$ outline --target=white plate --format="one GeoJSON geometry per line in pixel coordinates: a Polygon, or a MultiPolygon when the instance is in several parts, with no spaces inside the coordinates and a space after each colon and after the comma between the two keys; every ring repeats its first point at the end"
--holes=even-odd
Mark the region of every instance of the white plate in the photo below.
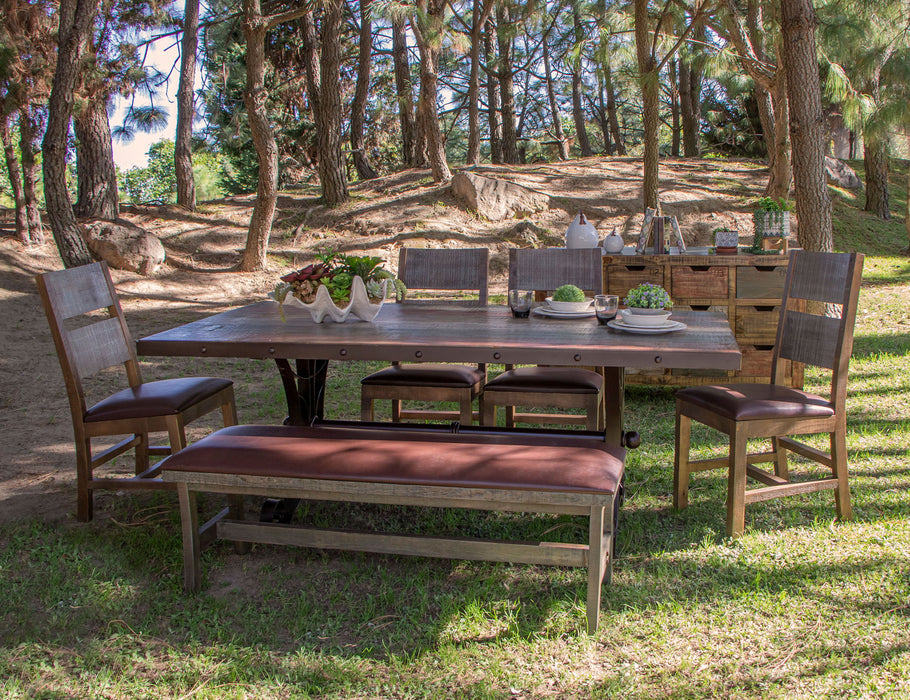
{"type": "Polygon", "coordinates": [[[618,318],[608,322],[608,326],[614,329],[632,333],[647,334],[659,334],[681,330],[687,329],[686,324],[680,322],[668,321],[664,325],[651,327],[630,325],[618,318]]]}
{"type": "Polygon", "coordinates": [[[549,309],[555,312],[572,313],[579,313],[588,311],[593,301],[593,298],[587,298],[582,302],[554,302],[551,297],[547,297],[546,302],[549,309]]]}
{"type": "Polygon", "coordinates": [[[546,306],[534,307],[533,312],[539,315],[556,318],[571,319],[576,319],[593,317],[595,314],[593,308],[587,311],[575,312],[569,312],[557,311],[546,306]]]}

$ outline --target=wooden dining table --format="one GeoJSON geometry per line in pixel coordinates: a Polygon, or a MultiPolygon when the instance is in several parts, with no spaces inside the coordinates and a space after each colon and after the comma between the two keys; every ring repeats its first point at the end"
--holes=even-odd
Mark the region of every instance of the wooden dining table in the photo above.
{"type": "Polygon", "coordinates": [[[285,304],[283,311],[275,301],[263,301],[220,313],[140,339],[136,344],[139,355],[267,359],[275,361],[285,387],[289,423],[303,425],[323,416],[327,367],[330,361],[449,362],[468,364],[533,364],[604,368],[606,440],[621,445],[623,436],[624,369],[684,369],[737,370],[742,356],[725,315],[706,311],[675,311],[670,319],[686,324],[686,329],[662,334],[634,334],[599,325],[593,317],[578,319],[550,318],[532,313],[528,319],[513,318],[507,307],[494,306],[462,308],[444,306],[385,304],[374,322],[315,323],[305,309],[285,304]]]}

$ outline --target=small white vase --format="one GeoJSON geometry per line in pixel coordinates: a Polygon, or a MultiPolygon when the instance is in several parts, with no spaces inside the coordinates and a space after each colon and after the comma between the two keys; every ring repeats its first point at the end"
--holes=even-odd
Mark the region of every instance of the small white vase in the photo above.
{"type": "Polygon", "coordinates": [[[565,239],[566,247],[571,249],[576,248],[594,248],[598,247],[598,236],[596,228],[586,218],[583,213],[579,212],[567,229],[565,239]]]}

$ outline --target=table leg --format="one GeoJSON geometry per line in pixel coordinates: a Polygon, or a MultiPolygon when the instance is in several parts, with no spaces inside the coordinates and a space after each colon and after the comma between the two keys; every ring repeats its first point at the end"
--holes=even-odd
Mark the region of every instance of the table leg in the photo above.
{"type": "Polygon", "coordinates": [[[604,388],[603,392],[604,402],[605,438],[608,443],[618,445],[622,444],[623,440],[624,386],[624,367],[604,367],[604,388]]]}
{"type": "Polygon", "coordinates": [[[324,418],[324,402],[328,360],[296,360],[296,372],[292,370],[288,359],[276,358],[275,361],[284,387],[288,411],[287,425],[309,425],[314,418],[324,418]]]}
{"type": "MultiPolygon", "coordinates": [[[[308,425],[316,418],[324,419],[324,402],[328,364],[328,360],[295,360],[296,372],[292,370],[288,359],[276,358],[275,360],[285,392],[288,414],[285,423],[292,425],[308,425]]],[[[265,499],[260,512],[260,522],[269,522],[290,523],[300,499],[265,499]]]]}

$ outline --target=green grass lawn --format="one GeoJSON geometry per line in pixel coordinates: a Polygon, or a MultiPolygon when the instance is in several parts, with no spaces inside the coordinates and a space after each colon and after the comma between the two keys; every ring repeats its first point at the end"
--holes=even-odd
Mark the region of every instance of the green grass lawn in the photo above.
{"type": "MultiPolygon", "coordinates": [[[[171,494],[101,495],[103,516],[90,524],[33,522],[0,528],[0,696],[12,698],[600,697],[614,698],[910,698],[910,260],[896,253],[906,242],[902,221],[870,222],[846,194],[836,196],[837,248],[868,251],[851,373],[848,442],[855,521],[836,523],[831,491],[748,506],[745,537],[733,542],[724,536],[725,477],[718,472],[693,476],[690,508],[678,513],[671,508],[673,415],[672,389],[629,387],[626,424],[642,433],[644,445],[628,457],[628,485],[612,585],[604,587],[601,629],[595,637],[585,635],[585,574],[582,570],[367,555],[260,546],[242,557],[221,543],[203,555],[204,587],[198,595],[183,594],[179,520],[171,494]]],[[[454,512],[443,510],[321,505],[303,509],[305,518],[465,534],[489,533],[574,538],[581,523],[571,518],[454,512]]],[[[283,413],[277,386],[244,392],[244,379],[274,370],[247,362],[219,362],[215,371],[235,376],[243,419],[277,421],[283,413]]],[[[329,390],[332,416],[354,418],[358,411],[356,380],[370,367],[351,363],[333,367],[329,390]]],[[[722,448],[721,437],[704,429],[693,432],[699,454],[722,448]]],[[[893,210],[903,213],[905,186],[895,178],[893,210]]],[[[825,377],[809,372],[807,389],[821,389],[825,377]]]]}

